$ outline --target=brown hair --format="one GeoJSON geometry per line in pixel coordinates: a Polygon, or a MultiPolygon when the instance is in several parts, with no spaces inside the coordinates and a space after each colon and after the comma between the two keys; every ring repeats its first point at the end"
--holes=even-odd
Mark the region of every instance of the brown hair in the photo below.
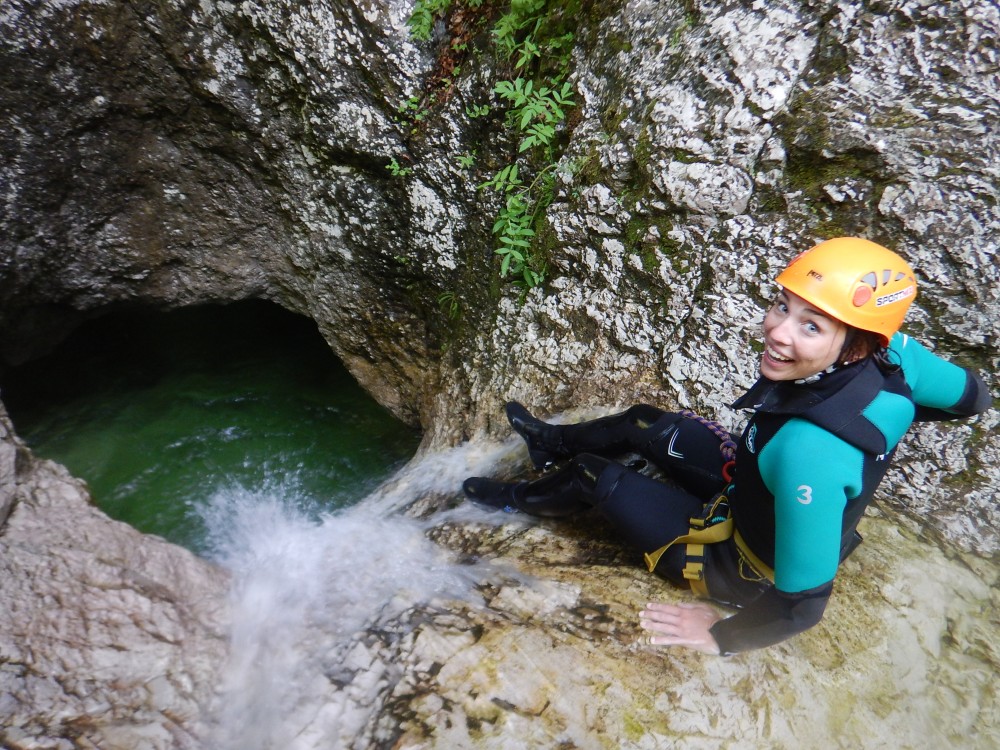
{"type": "Polygon", "coordinates": [[[873,356],[883,371],[898,369],[888,360],[888,350],[882,343],[882,337],[874,332],[847,326],[845,340],[838,358],[838,363],[849,364],[873,356]]]}

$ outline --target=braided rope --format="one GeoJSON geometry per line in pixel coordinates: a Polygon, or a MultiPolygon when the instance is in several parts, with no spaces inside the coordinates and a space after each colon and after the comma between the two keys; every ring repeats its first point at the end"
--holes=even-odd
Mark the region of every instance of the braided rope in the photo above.
{"type": "Polygon", "coordinates": [[[679,413],[684,417],[698,422],[713,432],[721,441],[719,448],[726,463],[735,461],[737,446],[729,431],[717,421],[707,419],[688,409],[683,409],[679,413]]]}

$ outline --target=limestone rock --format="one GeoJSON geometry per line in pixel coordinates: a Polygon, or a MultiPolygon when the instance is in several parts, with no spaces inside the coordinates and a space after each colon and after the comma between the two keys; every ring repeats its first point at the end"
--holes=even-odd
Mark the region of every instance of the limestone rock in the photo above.
{"type": "MultiPolygon", "coordinates": [[[[541,226],[550,280],[527,293],[498,281],[491,229],[499,199],[474,189],[515,148],[498,112],[485,121],[468,116],[467,105],[491,102],[491,87],[507,64],[475,39],[457,74],[445,22],[426,45],[407,37],[408,0],[129,3],[5,0],[0,18],[0,358],[3,366],[40,354],[84,319],[127,304],[166,307],[258,297],[310,316],[360,383],[397,415],[425,429],[424,461],[471,438],[479,447],[507,431],[501,404],[515,397],[542,414],[568,419],[642,400],[697,409],[736,428],[741,418],[723,407],[755,378],[755,341],[772,276],[793,253],[834,234],[864,234],[900,250],[913,261],[922,288],[907,329],[939,351],[983,372],[998,394],[1000,322],[997,65],[1000,12],[992,0],[738,3],[654,0],[580,4],[572,81],[578,102],[558,164],[557,192],[541,226]],[[436,97],[446,72],[455,76],[448,96],[436,97]],[[475,151],[478,163],[467,171],[458,158],[475,151]],[[404,113],[409,102],[426,109],[418,120],[404,113]]],[[[548,583],[501,586],[484,606],[456,616],[417,610],[344,646],[345,670],[316,678],[325,691],[316,727],[358,696],[350,737],[415,747],[509,746],[510,742],[633,747],[731,745],[766,736],[778,747],[873,742],[863,729],[883,725],[896,734],[882,744],[996,746],[995,625],[990,615],[957,616],[951,607],[995,611],[1000,416],[994,411],[968,423],[920,426],[903,445],[880,499],[900,534],[877,522],[875,536],[901,554],[860,574],[852,561],[840,617],[772,652],[719,662],[639,648],[628,625],[635,594],[660,595],[629,566],[608,565],[562,527],[541,526],[521,535],[467,533],[463,553],[501,551],[548,583]],[[969,674],[937,683],[939,663],[969,674]],[[803,715],[799,697],[829,712],[803,715]]],[[[160,542],[133,534],[89,507],[79,483],[25,454],[2,424],[0,488],[5,598],[21,609],[2,614],[4,742],[28,746],[191,747],[221,652],[223,574],[160,542]]],[[[430,515],[451,496],[440,486],[413,507],[430,515]]]]}
{"type": "Polygon", "coordinates": [[[828,614],[816,629],[770,649],[719,659],[645,645],[636,615],[646,601],[690,601],[690,595],[673,590],[600,542],[600,529],[543,524],[518,531],[484,526],[467,533],[504,536],[504,557],[530,576],[487,594],[486,608],[464,610],[460,619],[437,617],[419,627],[396,659],[408,665],[393,692],[383,730],[398,724],[394,748],[506,748],[514,739],[523,747],[633,748],[772,747],[857,747],[950,745],[985,750],[998,742],[998,701],[992,682],[998,663],[996,628],[969,614],[997,606],[996,568],[984,579],[974,560],[950,559],[904,533],[883,516],[865,520],[866,543],[844,567],[828,614]],[[429,672],[418,665],[434,662],[441,667],[429,672]]]}
{"type": "MultiPolygon", "coordinates": [[[[999,739],[1000,702],[994,686],[1000,642],[993,617],[1000,590],[996,564],[975,555],[946,552],[901,526],[894,515],[875,512],[862,522],[866,541],[843,566],[826,616],[816,628],[774,647],[721,659],[647,645],[636,616],[647,601],[691,601],[691,596],[648,574],[596,515],[554,521],[484,511],[465,505],[425,520],[431,540],[457,557],[466,585],[456,578],[432,600],[407,601],[406,584],[391,604],[373,609],[365,627],[332,639],[333,625],[311,624],[301,635],[304,654],[287,721],[279,730],[294,748],[326,747],[473,748],[544,747],[612,748],[795,747],[881,748],[948,744],[966,750],[989,750],[999,739]]],[[[446,460],[431,455],[406,470],[401,484],[443,491],[461,469],[480,471],[486,459],[514,468],[527,457],[508,443],[482,452],[471,446],[446,460]]],[[[380,546],[371,552],[374,561],[356,560],[359,578],[386,567],[380,546]]],[[[399,545],[396,521],[385,541],[399,545]]],[[[288,700],[280,690],[269,694],[272,702],[288,700]]],[[[442,564],[415,556],[421,567],[442,564]]]]}
{"type": "Polygon", "coordinates": [[[5,747],[58,748],[92,747],[121,748],[201,748],[202,709],[213,692],[215,676],[227,651],[226,593],[229,581],[224,572],[184,550],[109,519],[90,503],[85,486],[56,464],[34,459],[11,433],[6,413],[0,410],[0,456],[18,455],[16,471],[1,473],[0,494],[13,504],[0,532],[0,693],[0,740],[5,747]]]}

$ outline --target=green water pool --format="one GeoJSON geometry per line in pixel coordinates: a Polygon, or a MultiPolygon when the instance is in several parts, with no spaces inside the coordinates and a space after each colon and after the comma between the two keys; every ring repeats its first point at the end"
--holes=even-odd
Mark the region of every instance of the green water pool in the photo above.
{"type": "Polygon", "coordinates": [[[313,513],[322,514],[357,502],[414,454],[420,435],[394,418],[360,388],[325,344],[312,321],[263,302],[246,302],[224,306],[208,306],[168,312],[128,311],[98,319],[82,327],[49,356],[5,372],[0,391],[17,431],[37,455],[58,461],[87,482],[94,499],[110,516],[200,552],[205,542],[205,531],[197,509],[214,491],[234,484],[252,489],[292,482],[313,513]]]}

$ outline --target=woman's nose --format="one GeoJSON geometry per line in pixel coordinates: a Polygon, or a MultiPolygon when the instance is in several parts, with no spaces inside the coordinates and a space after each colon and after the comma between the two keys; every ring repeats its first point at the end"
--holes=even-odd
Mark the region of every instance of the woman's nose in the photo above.
{"type": "Polygon", "coordinates": [[[771,338],[777,342],[784,343],[788,343],[791,339],[792,324],[790,318],[786,317],[773,327],[770,329],[769,334],[771,338]]]}

